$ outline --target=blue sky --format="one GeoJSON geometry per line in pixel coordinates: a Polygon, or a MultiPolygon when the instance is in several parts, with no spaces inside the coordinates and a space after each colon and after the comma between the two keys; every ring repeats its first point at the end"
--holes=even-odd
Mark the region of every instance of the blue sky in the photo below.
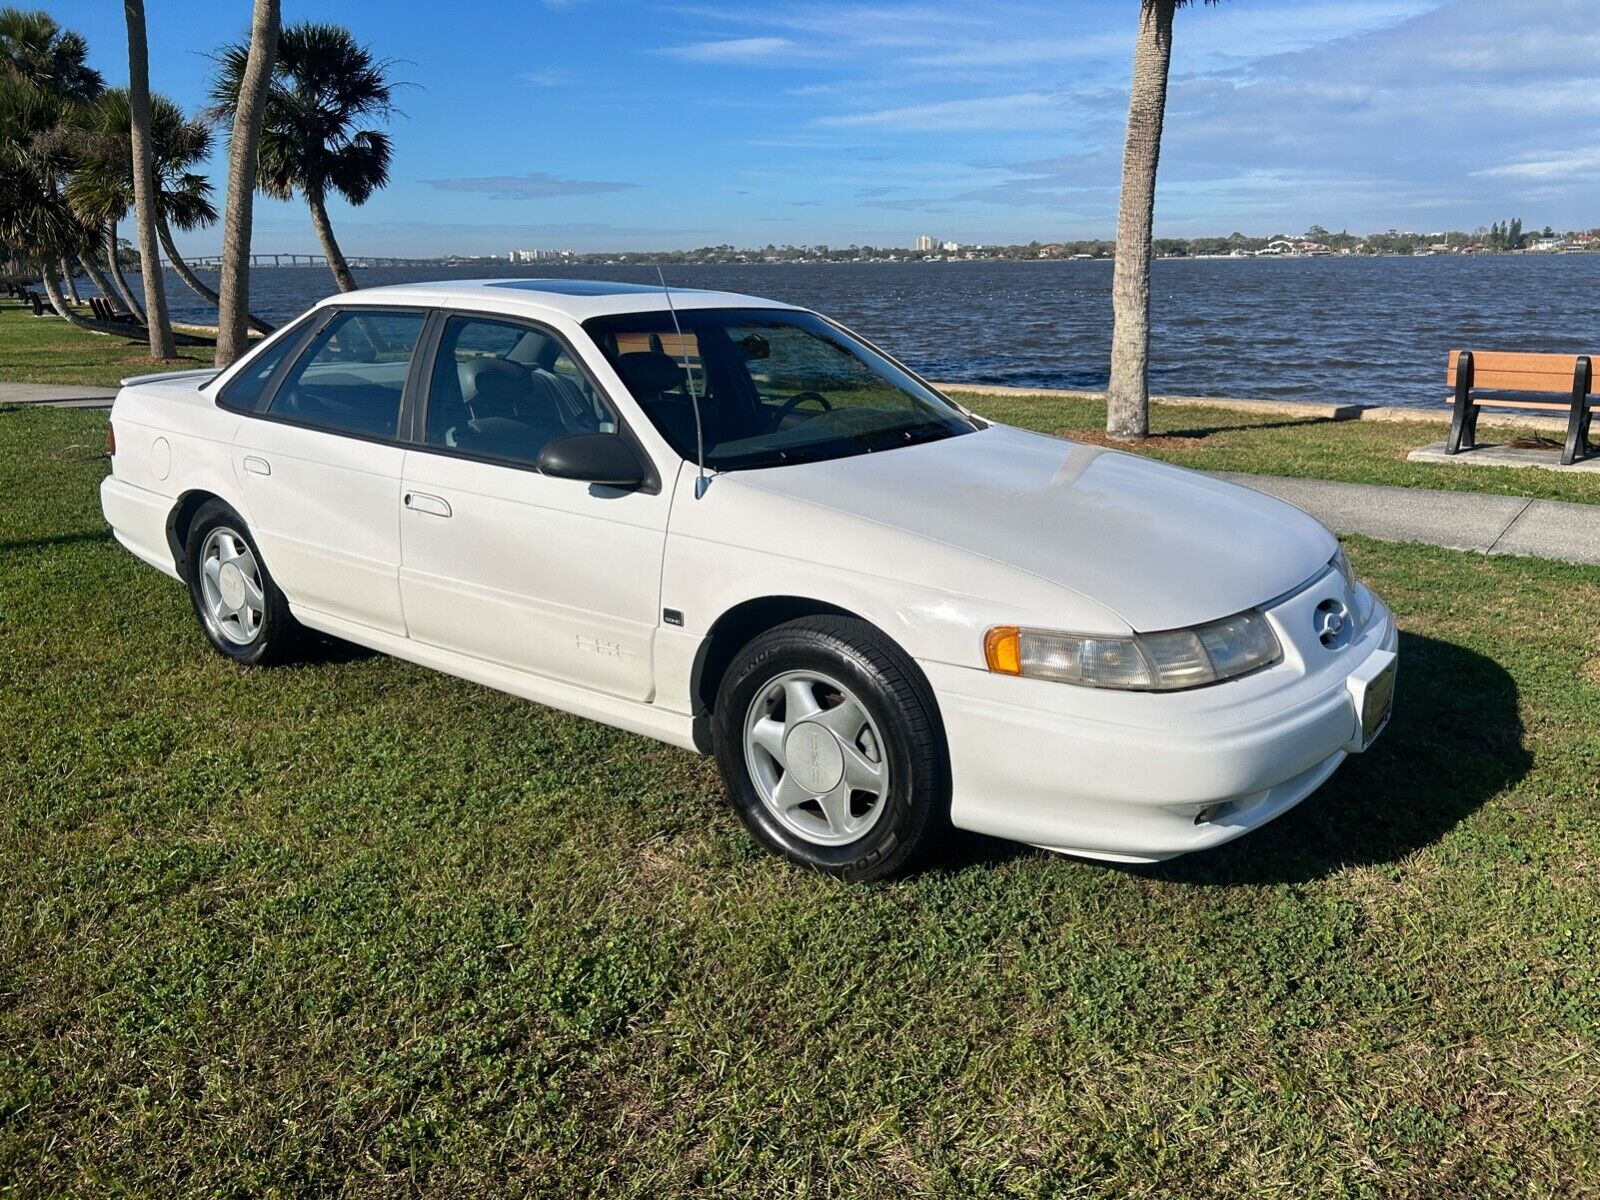
{"type": "MultiPolygon", "coordinates": [[[[513,247],[600,249],[801,243],[908,245],[921,232],[972,243],[1109,236],[1113,227],[1136,0],[947,0],[863,4],[778,0],[756,5],[600,0],[283,2],[284,18],[337,20],[390,59],[402,88],[391,186],[360,209],[333,205],[334,223],[350,253],[499,253],[513,247]]],[[[1600,23],[1589,0],[1230,0],[1180,12],[1157,216],[1158,234],[1303,232],[1314,220],[1338,230],[1467,228],[1517,214],[1531,226],[1600,226],[1600,23]]],[[[149,3],[152,86],[191,108],[204,102],[209,50],[246,32],[249,0],[149,3]]],[[[94,62],[114,84],[127,81],[121,6],[77,0],[45,7],[89,38],[94,62]]],[[[257,250],[311,251],[316,243],[301,206],[257,200],[257,250]]],[[[220,227],[181,239],[191,253],[215,253],[220,227]]],[[[220,148],[211,173],[220,193],[225,167],[220,148]]]]}

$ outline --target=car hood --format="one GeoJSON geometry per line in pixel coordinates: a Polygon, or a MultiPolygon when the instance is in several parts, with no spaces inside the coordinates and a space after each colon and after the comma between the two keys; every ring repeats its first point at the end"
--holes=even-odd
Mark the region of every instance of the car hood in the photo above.
{"type": "MultiPolygon", "coordinates": [[[[738,475],[747,486],[873,522],[1032,574],[1072,590],[1112,611],[1136,631],[1172,629],[1221,618],[1281,596],[1326,567],[1338,543],[1317,521],[1290,505],[1247,488],[1144,458],[998,425],[977,432],[915,447],[738,475]]],[[[952,587],[970,587],[970,580],[951,580],[952,587]]]]}

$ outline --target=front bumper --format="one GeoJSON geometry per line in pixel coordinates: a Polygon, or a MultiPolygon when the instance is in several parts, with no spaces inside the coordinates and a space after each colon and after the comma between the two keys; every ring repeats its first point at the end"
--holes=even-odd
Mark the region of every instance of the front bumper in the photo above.
{"type": "Polygon", "coordinates": [[[952,762],[952,823],[961,828],[1093,858],[1133,862],[1157,861],[1228,842],[1285,812],[1317,789],[1350,754],[1363,750],[1382,729],[1382,711],[1362,730],[1361,707],[1364,692],[1379,693],[1393,681],[1382,672],[1395,661],[1399,633],[1388,609],[1362,586],[1347,594],[1337,573],[1330,573],[1266,613],[1278,629],[1286,659],[1273,668],[1225,684],[1178,693],[1117,693],[997,675],[947,664],[923,663],[941,708],[952,762]],[[1361,634],[1352,643],[1333,652],[1290,632],[1311,628],[1311,612],[1328,596],[1342,596],[1362,614],[1361,634]]]}

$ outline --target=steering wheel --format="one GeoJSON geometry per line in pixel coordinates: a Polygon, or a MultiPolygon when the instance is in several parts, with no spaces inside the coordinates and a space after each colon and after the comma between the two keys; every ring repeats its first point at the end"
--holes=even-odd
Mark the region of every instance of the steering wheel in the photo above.
{"type": "MultiPolygon", "coordinates": [[[[824,413],[832,411],[833,407],[828,398],[815,391],[803,391],[793,396],[781,406],[774,420],[774,429],[781,427],[784,420],[788,418],[800,404],[809,401],[821,403],[824,413]]],[[[809,420],[823,413],[809,414],[805,419],[809,420]]]]}

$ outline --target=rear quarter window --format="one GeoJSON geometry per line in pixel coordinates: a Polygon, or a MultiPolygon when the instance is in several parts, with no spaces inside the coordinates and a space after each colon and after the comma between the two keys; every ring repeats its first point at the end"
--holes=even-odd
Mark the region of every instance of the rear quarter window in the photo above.
{"type": "Polygon", "coordinates": [[[238,411],[255,411],[272,377],[299,340],[304,322],[286,331],[269,346],[252,357],[219,393],[218,402],[224,407],[238,411]]]}

